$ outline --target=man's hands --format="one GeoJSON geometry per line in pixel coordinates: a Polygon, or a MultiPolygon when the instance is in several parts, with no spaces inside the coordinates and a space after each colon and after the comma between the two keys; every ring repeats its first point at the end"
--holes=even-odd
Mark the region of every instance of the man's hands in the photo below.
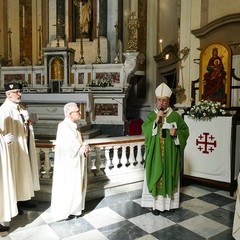
{"type": "Polygon", "coordinates": [[[89,153],[89,149],[90,149],[89,145],[85,145],[84,156],[87,157],[88,157],[89,153]]]}
{"type": "Polygon", "coordinates": [[[162,122],[162,118],[164,114],[164,113],[163,109],[160,109],[157,114],[157,116],[155,120],[155,123],[158,124],[160,122],[162,122]]]}
{"type": "Polygon", "coordinates": [[[9,133],[3,136],[3,137],[6,143],[8,144],[12,143],[14,139],[14,135],[11,133],[9,133]]]}
{"type": "Polygon", "coordinates": [[[177,134],[176,130],[173,125],[171,129],[170,127],[170,135],[172,136],[176,136],[177,134]]]}

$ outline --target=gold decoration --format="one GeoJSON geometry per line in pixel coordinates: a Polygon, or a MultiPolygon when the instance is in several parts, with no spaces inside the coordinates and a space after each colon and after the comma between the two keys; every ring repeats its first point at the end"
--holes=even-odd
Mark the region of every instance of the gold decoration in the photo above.
{"type": "Polygon", "coordinates": [[[173,93],[177,96],[183,95],[185,92],[185,90],[181,85],[177,85],[175,89],[172,89],[173,93]]]}
{"type": "Polygon", "coordinates": [[[140,26],[139,22],[137,18],[135,18],[136,14],[136,12],[132,12],[130,15],[126,25],[128,29],[128,39],[127,48],[127,52],[137,52],[137,30],[140,26]]]}

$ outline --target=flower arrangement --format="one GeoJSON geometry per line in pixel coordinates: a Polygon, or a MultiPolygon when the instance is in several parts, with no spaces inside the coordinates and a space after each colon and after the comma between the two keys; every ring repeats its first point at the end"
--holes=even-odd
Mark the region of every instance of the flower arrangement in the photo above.
{"type": "Polygon", "coordinates": [[[9,82],[12,83],[18,83],[22,85],[22,87],[27,87],[28,85],[28,83],[24,80],[19,80],[15,79],[9,82]]]}
{"type": "Polygon", "coordinates": [[[113,86],[111,80],[109,79],[97,79],[90,81],[88,84],[89,86],[94,87],[111,87],[113,86]]]}
{"type": "Polygon", "coordinates": [[[210,120],[214,117],[227,115],[226,114],[228,113],[223,109],[226,108],[226,105],[222,104],[219,102],[215,102],[207,100],[201,100],[199,103],[194,106],[187,112],[191,118],[195,119],[196,120],[210,120]]]}

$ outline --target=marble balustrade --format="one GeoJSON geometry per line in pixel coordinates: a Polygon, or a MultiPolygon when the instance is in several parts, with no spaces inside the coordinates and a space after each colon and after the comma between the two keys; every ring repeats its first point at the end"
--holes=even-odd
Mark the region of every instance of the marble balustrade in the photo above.
{"type": "MultiPolygon", "coordinates": [[[[138,171],[142,172],[143,168],[145,150],[144,141],[144,136],[124,136],[120,137],[102,138],[89,139],[85,140],[90,147],[90,153],[87,160],[88,176],[88,180],[90,183],[97,179],[100,181],[105,180],[109,180],[116,175],[123,174],[127,174],[131,172],[138,171]]],[[[36,140],[37,154],[39,166],[39,176],[41,182],[46,182],[51,183],[53,174],[54,166],[54,153],[55,141],[42,140],[36,140]]]]}

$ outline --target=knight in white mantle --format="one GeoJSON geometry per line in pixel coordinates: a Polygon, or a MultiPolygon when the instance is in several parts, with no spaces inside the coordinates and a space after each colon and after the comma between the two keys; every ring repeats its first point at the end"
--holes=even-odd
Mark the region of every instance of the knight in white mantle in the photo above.
{"type": "MultiPolygon", "coordinates": [[[[36,154],[35,143],[32,126],[24,117],[21,112],[19,104],[21,100],[21,93],[22,85],[18,83],[8,83],[10,84],[5,84],[6,98],[5,102],[1,105],[0,110],[0,127],[4,134],[12,133],[15,139],[12,144],[8,146],[10,158],[13,177],[14,187],[16,194],[17,201],[25,201],[29,200],[34,196],[34,192],[40,189],[38,170],[37,158],[36,154]]],[[[26,207],[34,206],[30,204],[26,207]]]]}

